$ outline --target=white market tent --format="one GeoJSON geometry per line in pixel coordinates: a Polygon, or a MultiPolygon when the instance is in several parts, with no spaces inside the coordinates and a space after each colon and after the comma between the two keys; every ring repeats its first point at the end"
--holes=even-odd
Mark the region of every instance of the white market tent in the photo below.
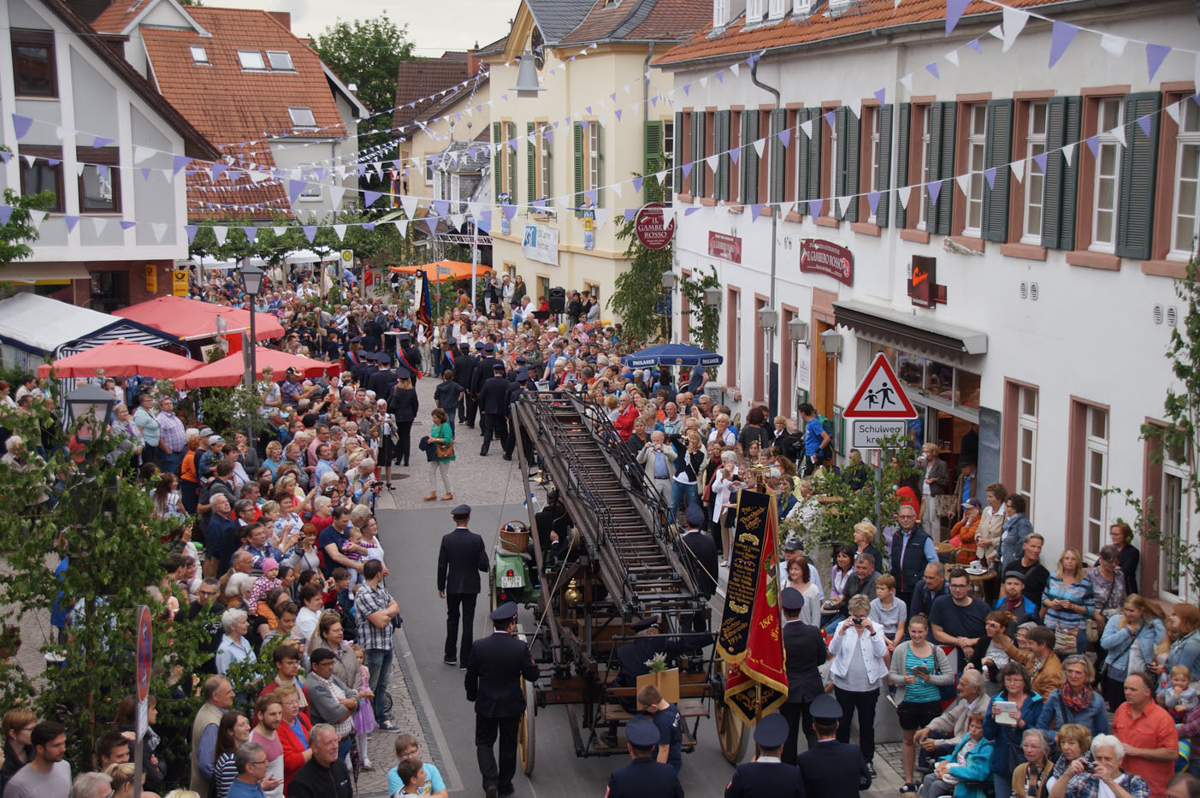
{"type": "Polygon", "coordinates": [[[19,293],[0,301],[0,362],[32,371],[48,357],[56,359],[122,338],[155,347],[180,344],[177,338],[142,324],[108,314],[30,293],[19,293]]]}

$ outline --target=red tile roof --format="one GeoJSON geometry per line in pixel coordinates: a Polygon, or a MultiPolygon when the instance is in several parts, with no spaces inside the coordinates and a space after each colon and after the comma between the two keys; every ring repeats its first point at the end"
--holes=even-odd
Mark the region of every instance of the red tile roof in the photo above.
{"type": "Polygon", "coordinates": [[[249,170],[262,172],[274,169],[276,165],[269,145],[264,142],[252,145],[226,145],[220,149],[234,162],[234,168],[228,170],[214,183],[208,166],[196,164],[187,178],[188,216],[190,221],[225,220],[236,218],[250,218],[258,220],[270,220],[277,217],[293,218],[285,182],[275,177],[255,183],[245,171],[249,170]]]}
{"type": "Polygon", "coordinates": [[[114,34],[121,33],[129,23],[133,21],[141,11],[145,9],[150,0],[114,0],[91,24],[96,30],[102,33],[114,34]]]}
{"type": "MultiPolygon", "coordinates": [[[[794,18],[790,15],[779,23],[771,23],[744,30],[741,20],[737,20],[721,33],[713,35],[710,15],[707,25],[678,46],[654,60],[656,66],[671,66],[699,60],[726,60],[776,48],[816,43],[888,28],[943,21],[946,13],[946,0],[903,0],[897,8],[892,0],[857,0],[847,11],[834,17],[828,16],[823,2],[817,12],[805,17],[794,18]]],[[[1000,15],[1000,9],[995,5],[976,0],[968,5],[961,19],[965,22],[971,16],[985,14],[1000,15]]],[[[1064,0],[1005,0],[1008,6],[1025,8],[1060,4],[1064,0]]]]}
{"type": "Polygon", "coordinates": [[[680,41],[712,21],[712,0],[625,0],[614,5],[607,0],[596,0],[594,6],[580,25],[560,41],[559,45],[582,44],[607,41],[680,41]]]}
{"type": "Polygon", "coordinates": [[[440,98],[417,103],[415,107],[408,107],[410,103],[428,98],[437,93],[456,86],[471,76],[467,53],[448,52],[438,59],[400,62],[393,116],[393,129],[399,129],[419,118],[424,118],[432,104],[436,103],[440,98]]]}

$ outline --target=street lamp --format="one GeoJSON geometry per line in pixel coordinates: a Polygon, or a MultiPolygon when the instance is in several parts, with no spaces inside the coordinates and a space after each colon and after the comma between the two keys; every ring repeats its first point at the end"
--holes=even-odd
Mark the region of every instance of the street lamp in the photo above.
{"type": "MultiPolygon", "coordinates": [[[[256,297],[261,292],[266,272],[252,264],[250,258],[243,258],[240,273],[240,277],[244,293],[249,297],[250,324],[247,360],[248,366],[246,377],[246,388],[248,397],[253,394],[256,377],[256,332],[255,328],[256,308],[256,297]]],[[[248,441],[254,442],[253,419],[248,417],[248,441]]]]}
{"type": "Polygon", "coordinates": [[[677,278],[672,269],[662,272],[661,281],[663,288],[669,291],[673,290],[677,284],[677,278]]]}
{"type": "Polygon", "coordinates": [[[65,401],[67,406],[69,422],[72,426],[79,424],[75,437],[81,443],[90,442],[101,434],[110,424],[113,410],[117,401],[113,394],[94,384],[89,383],[82,386],[66,396],[65,401]]]}
{"type": "Polygon", "coordinates": [[[717,287],[712,287],[705,289],[704,296],[705,304],[710,307],[717,307],[720,305],[721,295],[721,289],[717,287]]]}
{"type": "Polygon", "coordinates": [[[539,85],[537,75],[537,66],[534,54],[526,52],[521,54],[519,58],[519,69],[517,83],[511,90],[516,91],[519,99],[537,98],[538,93],[547,90],[539,85]]]}

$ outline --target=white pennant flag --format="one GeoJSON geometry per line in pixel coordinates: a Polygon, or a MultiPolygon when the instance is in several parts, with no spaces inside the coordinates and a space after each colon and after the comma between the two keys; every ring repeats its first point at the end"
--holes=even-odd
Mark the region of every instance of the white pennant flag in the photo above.
{"type": "Polygon", "coordinates": [[[598,208],[594,210],[595,216],[596,230],[598,231],[604,228],[608,221],[612,213],[610,209],[598,208]]]}
{"type": "Polygon", "coordinates": [[[456,230],[461,229],[465,221],[465,215],[461,214],[452,214],[450,218],[452,224],[456,230]]]}
{"type": "Polygon", "coordinates": [[[271,229],[275,236],[282,236],[286,234],[289,228],[285,226],[273,226],[271,229]]]}
{"type": "Polygon", "coordinates": [[[108,226],[108,219],[101,217],[92,217],[92,222],[96,236],[98,237],[102,236],[108,226]]]}
{"type": "Polygon", "coordinates": [[[1123,55],[1127,45],[1128,40],[1122,37],[1109,34],[1103,34],[1099,45],[1107,52],[1114,56],[1119,58],[1123,55]]]}
{"type": "Polygon", "coordinates": [[[261,183],[267,180],[271,179],[271,174],[259,171],[253,171],[248,173],[252,183],[257,184],[261,183]]]}
{"type": "Polygon", "coordinates": [[[719,158],[716,154],[705,158],[705,160],[709,167],[714,173],[718,170],[719,158]]]}
{"type": "Polygon", "coordinates": [[[23,158],[27,161],[28,166],[32,167],[36,160],[36,156],[30,155],[24,155],[23,158]]]}
{"type": "Polygon", "coordinates": [[[1118,140],[1123,147],[1127,146],[1127,139],[1124,125],[1119,125],[1108,132],[1118,139],[1118,140]]]}
{"type": "Polygon", "coordinates": [[[913,91],[913,78],[911,74],[903,76],[899,79],[901,83],[910,95],[913,91]]]}
{"type": "Polygon", "coordinates": [[[1180,102],[1177,102],[1165,107],[1165,111],[1176,124],[1178,124],[1180,120],[1180,102]]]}
{"type": "Polygon", "coordinates": [[[156,151],[153,148],[140,145],[135,146],[133,155],[135,164],[139,164],[152,157],[153,157],[156,151]]]}
{"type": "Polygon", "coordinates": [[[729,68],[732,73],[733,73],[735,77],[739,75],[740,71],[740,63],[733,63],[729,68]]]}
{"type": "Polygon", "coordinates": [[[401,206],[405,213],[406,217],[410,220],[414,218],[418,203],[418,198],[414,196],[401,196],[400,198],[401,206]]]}
{"type": "Polygon", "coordinates": [[[765,139],[760,138],[753,142],[753,145],[759,158],[761,158],[763,155],[765,144],[765,139]]]}
{"type": "Polygon", "coordinates": [[[849,102],[847,105],[849,109],[855,118],[861,118],[862,99],[856,99],[849,102]]]}
{"type": "Polygon", "coordinates": [[[660,184],[665,180],[668,173],[667,169],[659,172],[655,173],[655,177],[660,184]]]}
{"type": "Polygon", "coordinates": [[[1001,52],[1007,52],[1013,45],[1028,21],[1029,13],[1004,5],[1003,10],[1004,44],[1001,52]]]}
{"type": "Polygon", "coordinates": [[[1013,161],[1010,165],[1010,167],[1014,176],[1019,183],[1023,182],[1025,170],[1026,162],[1025,160],[1021,160],[1017,161],[1013,161]]]}
{"type": "Polygon", "coordinates": [[[78,162],[76,168],[77,176],[81,176],[88,165],[88,164],[82,162],[78,162]]]}
{"type": "Polygon", "coordinates": [[[704,76],[699,79],[699,81],[701,84],[703,88],[707,88],[708,76],[704,76]]]}
{"type": "Polygon", "coordinates": [[[408,220],[396,220],[394,224],[400,235],[402,237],[406,236],[408,225],[409,224],[408,220]]]}
{"type": "Polygon", "coordinates": [[[213,231],[219,247],[224,245],[227,238],[228,228],[224,226],[214,226],[213,231]]]}
{"type": "Polygon", "coordinates": [[[810,119],[800,124],[800,128],[804,133],[804,134],[810,138],[812,137],[813,120],[810,119]]]}
{"type": "Polygon", "coordinates": [[[988,33],[995,38],[1003,41],[1004,37],[1003,25],[997,25],[990,29],[988,33]]]}
{"type": "Polygon", "coordinates": [[[345,231],[346,233],[347,225],[345,224],[334,224],[333,227],[340,241],[344,241],[345,231]]]}
{"type": "Polygon", "coordinates": [[[902,187],[896,191],[896,197],[899,205],[902,209],[907,207],[912,189],[911,187],[902,187]]]}
{"type": "Polygon", "coordinates": [[[151,226],[156,243],[161,244],[169,226],[165,223],[153,223],[151,226]]]}
{"type": "Polygon", "coordinates": [[[945,60],[952,64],[953,66],[958,67],[960,62],[959,63],[959,59],[958,50],[948,52],[945,56],[945,60]]]}
{"type": "Polygon", "coordinates": [[[48,214],[44,211],[32,209],[28,211],[30,218],[31,224],[39,231],[48,214]]]}
{"type": "Polygon", "coordinates": [[[347,190],[345,186],[337,185],[330,186],[331,203],[334,208],[340,208],[344,196],[347,190]]]}
{"type": "Polygon", "coordinates": [[[616,193],[618,198],[622,197],[622,183],[616,183],[609,187],[616,193]]]}
{"type": "Polygon", "coordinates": [[[842,218],[844,214],[844,210],[846,198],[838,196],[834,198],[835,206],[835,218],[842,218]]]}
{"type": "Polygon", "coordinates": [[[955,179],[960,189],[965,197],[970,197],[970,189],[971,173],[957,175],[955,179]]]}
{"type": "Polygon", "coordinates": [[[56,137],[60,140],[64,140],[70,135],[72,131],[65,126],[59,126],[55,127],[55,133],[56,137]]]}
{"type": "Polygon", "coordinates": [[[1067,163],[1068,167],[1072,165],[1074,152],[1077,143],[1073,142],[1063,146],[1062,151],[1064,157],[1067,163]]]}

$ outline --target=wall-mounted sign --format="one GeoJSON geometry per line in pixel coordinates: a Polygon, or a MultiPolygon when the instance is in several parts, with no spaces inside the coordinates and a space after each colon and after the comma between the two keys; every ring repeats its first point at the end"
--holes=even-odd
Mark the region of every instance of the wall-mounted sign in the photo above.
{"type": "Polygon", "coordinates": [[[527,259],[558,266],[558,249],[559,233],[557,228],[539,224],[527,224],[524,229],[523,246],[523,254],[527,259]]]}
{"type": "Polygon", "coordinates": [[[800,249],[800,272],[805,273],[818,273],[828,275],[847,286],[851,286],[853,282],[853,269],[854,265],[853,254],[846,248],[828,241],[817,239],[802,239],[800,249]]]}
{"type": "Polygon", "coordinates": [[[735,236],[709,231],[708,246],[709,256],[719,258],[737,264],[741,264],[742,239],[735,236]]]}
{"type": "Polygon", "coordinates": [[[934,308],[936,304],[946,304],[946,287],[938,284],[936,276],[936,258],[921,256],[913,256],[908,272],[908,294],[914,306],[925,308],[934,308]]]}
{"type": "Polygon", "coordinates": [[[145,289],[148,294],[155,294],[158,290],[158,285],[157,266],[154,264],[147,264],[145,267],[145,289]]]}
{"type": "Polygon", "coordinates": [[[635,217],[635,232],[639,242],[650,249],[658,250],[666,247],[672,239],[675,229],[675,218],[666,223],[664,211],[665,205],[661,203],[648,203],[639,209],[635,217]]]}
{"type": "Polygon", "coordinates": [[[188,271],[176,269],[172,271],[172,295],[179,297],[186,297],[188,293],[189,285],[188,271]]]}

